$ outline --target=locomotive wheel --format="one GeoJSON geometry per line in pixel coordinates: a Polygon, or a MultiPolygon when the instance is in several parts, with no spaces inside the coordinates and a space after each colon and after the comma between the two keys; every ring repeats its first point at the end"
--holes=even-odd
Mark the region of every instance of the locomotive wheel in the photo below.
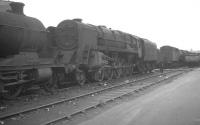
{"type": "Polygon", "coordinates": [[[146,66],[148,74],[149,73],[151,72],[151,68],[150,64],[147,63],[146,66]]]}
{"type": "Polygon", "coordinates": [[[57,79],[57,83],[56,81],[58,87],[60,88],[64,86],[65,84],[64,80],[65,82],[65,73],[61,72],[56,74],[57,79]]]}
{"type": "Polygon", "coordinates": [[[152,69],[153,70],[157,67],[153,64],[151,65],[152,69]]]}
{"type": "Polygon", "coordinates": [[[98,82],[100,82],[104,80],[105,72],[103,69],[100,69],[94,73],[94,80],[98,82]]]}
{"type": "Polygon", "coordinates": [[[2,94],[2,97],[6,99],[14,99],[18,96],[20,95],[23,90],[23,85],[19,85],[15,86],[12,86],[4,89],[8,92],[2,94]]]}
{"type": "Polygon", "coordinates": [[[144,66],[142,65],[138,65],[138,71],[141,73],[145,72],[144,71],[144,66]]]}
{"type": "Polygon", "coordinates": [[[41,87],[44,88],[45,91],[53,94],[58,87],[57,86],[58,81],[57,76],[58,75],[54,74],[53,75],[49,80],[44,83],[41,84],[41,87]]]}
{"type": "Polygon", "coordinates": [[[134,75],[135,71],[135,66],[132,66],[131,69],[131,75],[134,75]]]}
{"type": "Polygon", "coordinates": [[[109,80],[113,79],[113,70],[111,69],[106,69],[105,72],[105,80],[109,80]]]}
{"type": "Polygon", "coordinates": [[[151,64],[149,64],[149,73],[151,73],[153,69],[153,65],[151,64]]]}
{"type": "Polygon", "coordinates": [[[125,67],[124,66],[122,76],[124,77],[128,76],[128,69],[125,67]]]}
{"type": "Polygon", "coordinates": [[[147,72],[146,71],[145,65],[142,64],[141,66],[142,72],[143,73],[147,72]]]}
{"type": "Polygon", "coordinates": [[[76,71],[75,72],[75,79],[78,84],[82,86],[83,85],[85,84],[86,80],[86,75],[84,71],[78,70],[76,71]]]}
{"type": "Polygon", "coordinates": [[[119,68],[117,71],[118,75],[117,78],[120,78],[121,77],[123,73],[122,68],[119,68]]]}
{"type": "Polygon", "coordinates": [[[128,67],[127,70],[127,74],[129,77],[132,73],[132,71],[131,67],[128,67]]]}
{"type": "Polygon", "coordinates": [[[114,72],[114,78],[118,79],[119,78],[120,78],[122,74],[122,70],[123,69],[119,68],[117,69],[116,69],[112,72],[114,72]]]}
{"type": "Polygon", "coordinates": [[[148,69],[147,65],[144,65],[144,72],[147,73],[148,73],[148,69]]]}
{"type": "Polygon", "coordinates": [[[125,67],[124,66],[121,70],[121,75],[119,76],[124,77],[126,77],[127,73],[125,72],[127,72],[125,67]]]}
{"type": "Polygon", "coordinates": [[[124,71],[123,76],[126,77],[128,76],[128,69],[126,68],[124,68],[124,71]]]}

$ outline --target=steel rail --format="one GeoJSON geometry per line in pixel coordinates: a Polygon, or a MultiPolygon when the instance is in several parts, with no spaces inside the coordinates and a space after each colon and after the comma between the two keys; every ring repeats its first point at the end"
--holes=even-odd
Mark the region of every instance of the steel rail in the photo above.
{"type": "MultiPolygon", "coordinates": [[[[135,80],[133,82],[133,80],[129,82],[121,82],[121,84],[117,85],[115,85],[105,88],[94,91],[84,94],[72,97],[73,98],[64,99],[50,103],[46,104],[31,108],[15,112],[2,115],[0,115],[0,120],[2,120],[2,121],[9,118],[20,115],[21,114],[23,114],[38,110],[39,109],[41,109],[49,107],[53,105],[61,104],[62,103],[71,101],[84,97],[98,93],[100,93],[104,91],[108,91],[108,90],[112,89],[126,85],[130,84],[144,80],[145,80],[155,77],[162,75],[172,73],[170,72],[174,72],[175,71],[170,71],[166,73],[157,74],[155,75],[149,76],[135,80]]],[[[180,71],[182,70],[178,70],[176,71],[180,71]]]]}
{"type": "Polygon", "coordinates": [[[163,82],[170,79],[180,75],[184,73],[184,72],[180,73],[174,75],[167,78],[162,79],[158,81],[152,83],[148,85],[145,85],[139,88],[132,90],[134,91],[128,92],[126,93],[113,98],[108,99],[107,101],[96,104],[92,105],[94,106],[89,106],[81,110],[79,110],[69,115],[66,115],[62,117],[54,119],[45,123],[39,125],[50,125],[60,122],[58,121],[68,120],[72,117],[76,115],[81,113],[85,113],[87,110],[92,109],[105,104],[109,102],[114,101],[117,99],[119,99],[123,97],[123,96],[127,96],[132,94],[137,93],[140,91],[144,90],[152,86],[153,85],[157,84],[161,82],[163,82]]]}

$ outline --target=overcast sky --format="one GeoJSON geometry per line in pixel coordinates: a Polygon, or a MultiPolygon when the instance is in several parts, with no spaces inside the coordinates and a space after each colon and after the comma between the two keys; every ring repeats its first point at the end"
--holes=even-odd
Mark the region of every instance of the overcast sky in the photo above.
{"type": "Polygon", "coordinates": [[[146,38],[156,43],[159,47],[163,45],[170,45],[182,49],[190,50],[191,49],[196,50],[200,50],[200,0],[15,0],[20,1],[26,3],[25,10],[25,14],[29,16],[35,17],[42,21],[46,27],[51,26],[57,26],[59,22],[66,19],[81,18],[83,19],[83,22],[92,24],[97,25],[105,25],[110,28],[127,32],[140,37],[146,38]]]}

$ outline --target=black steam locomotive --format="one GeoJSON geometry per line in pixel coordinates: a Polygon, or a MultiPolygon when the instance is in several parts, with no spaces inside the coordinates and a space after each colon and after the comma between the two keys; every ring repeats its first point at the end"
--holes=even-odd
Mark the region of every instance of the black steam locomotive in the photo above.
{"type": "Polygon", "coordinates": [[[112,30],[103,26],[95,26],[90,24],[86,24],[82,23],[80,19],[76,19],[72,20],[67,20],[63,21],[56,27],[50,27],[47,29],[49,33],[48,38],[52,47],[55,47],[49,51],[51,58],[58,57],[54,59],[57,64],[64,64],[63,69],[56,70],[55,74],[60,74],[56,76],[64,76],[73,72],[76,78],[75,79],[80,85],[84,84],[85,80],[88,79],[97,81],[101,81],[105,79],[119,78],[123,75],[129,75],[133,73],[136,69],[141,72],[151,71],[154,67],[156,63],[157,57],[156,45],[148,40],[137,37],[130,34],[115,30],[112,30]]]}

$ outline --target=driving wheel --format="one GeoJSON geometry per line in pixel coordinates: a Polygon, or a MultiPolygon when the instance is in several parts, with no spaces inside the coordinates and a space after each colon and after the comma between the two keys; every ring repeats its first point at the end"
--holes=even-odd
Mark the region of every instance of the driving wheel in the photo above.
{"type": "Polygon", "coordinates": [[[98,82],[105,80],[104,79],[105,74],[103,73],[105,73],[103,69],[99,69],[98,71],[95,71],[94,76],[94,80],[98,82]]]}
{"type": "Polygon", "coordinates": [[[5,87],[5,91],[8,91],[4,93],[2,95],[3,98],[8,99],[14,99],[18,96],[19,96],[23,89],[23,85],[15,85],[17,86],[5,87]]]}
{"type": "Polygon", "coordinates": [[[76,72],[75,70],[75,79],[78,84],[82,86],[83,85],[85,84],[86,80],[86,76],[85,72],[81,70],[77,70],[76,72]]]}

